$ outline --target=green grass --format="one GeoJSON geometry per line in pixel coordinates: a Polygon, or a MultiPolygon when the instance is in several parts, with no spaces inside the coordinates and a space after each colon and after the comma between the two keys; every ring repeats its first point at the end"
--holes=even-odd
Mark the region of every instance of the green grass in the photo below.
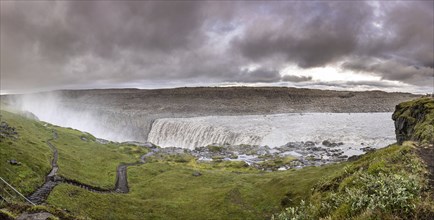
{"type": "Polygon", "coordinates": [[[52,156],[52,152],[45,141],[53,137],[52,130],[55,130],[58,134],[58,139],[50,141],[57,147],[59,153],[58,164],[60,168],[57,175],[59,175],[88,184],[104,188],[113,188],[116,174],[116,167],[121,163],[126,163],[135,162],[139,160],[140,155],[146,153],[146,149],[131,145],[121,145],[112,143],[104,145],[94,142],[95,138],[89,134],[76,130],[55,126],[41,122],[30,120],[6,111],[1,111],[2,121],[6,121],[9,125],[17,129],[19,136],[17,140],[7,138],[0,142],[0,162],[1,166],[0,175],[25,194],[32,192],[35,188],[43,183],[46,175],[51,170],[50,163],[52,156]],[[6,162],[10,159],[15,159],[23,163],[21,166],[14,166],[6,162]],[[87,141],[82,140],[81,137],[85,137],[87,141]]]}
{"type": "Polygon", "coordinates": [[[104,145],[91,141],[94,138],[79,131],[70,129],[66,129],[58,127],[56,129],[58,133],[58,139],[51,141],[57,147],[59,154],[58,164],[60,168],[58,174],[62,176],[95,186],[109,189],[114,187],[117,166],[121,163],[128,163],[135,162],[139,160],[140,155],[146,153],[146,149],[136,146],[120,145],[111,143],[104,145]],[[81,137],[85,136],[88,141],[83,141],[81,137]]]}
{"type": "MultiPolygon", "coordinates": [[[[10,206],[1,210],[2,214],[17,216],[20,212],[30,210],[47,210],[57,216],[84,216],[96,219],[267,219],[275,213],[276,219],[373,219],[377,218],[388,219],[422,218],[428,213],[434,211],[434,204],[431,192],[427,190],[427,170],[410,143],[403,146],[394,145],[365,155],[356,161],[317,167],[309,167],[298,170],[271,172],[263,172],[247,166],[243,162],[227,161],[197,162],[191,155],[186,154],[161,156],[150,158],[146,164],[128,167],[129,194],[105,194],[93,193],[77,187],[61,183],[52,191],[45,206],[27,207],[23,204],[10,206]],[[197,172],[201,172],[201,176],[192,176],[197,172]],[[67,209],[69,214],[60,210],[67,209]],[[282,212],[285,207],[289,208],[282,212]]],[[[56,130],[59,138],[51,142],[59,149],[59,175],[88,184],[104,188],[114,188],[116,167],[123,162],[136,162],[146,150],[140,147],[112,143],[104,145],[95,142],[93,136],[76,130],[59,127],[27,119],[9,112],[1,111],[2,120],[17,128],[19,135],[18,139],[7,138],[0,141],[0,176],[7,180],[26,195],[43,183],[45,176],[49,171],[52,152],[45,142],[52,137],[52,129],[56,130]],[[13,166],[6,162],[10,159],[16,159],[24,164],[20,166],[13,166]]],[[[416,119],[410,104],[402,104],[400,116],[414,118],[417,132],[426,130],[432,123],[431,115],[424,115],[424,120],[416,119]]],[[[273,160],[262,164],[267,167],[277,167],[291,162],[294,158],[288,157],[273,160]]],[[[423,104],[425,108],[432,109],[430,100],[423,104]]],[[[210,150],[218,152],[221,148],[210,146],[210,150]]]]}
{"type": "MultiPolygon", "coordinates": [[[[49,206],[70,210],[73,215],[89,216],[96,219],[131,219],[154,218],[203,219],[225,219],[230,217],[237,219],[263,219],[280,210],[282,201],[287,198],[289,191],[294,202],[306,198],[307,193],[320,178],[331,175],[345,165],[341,164],[323,167],[314,167],[303,169],[269,173],[256,170],[246,166],[243,162],[232,161],[210,162],[206,163],[197,161],[187,154],[151,158],[149,163],[128,168],[129,194],[103,194],[93,193],[71,185],[61,184],[56,187],[47,200],[49,206]],[[203,175],[198,177],[192,176],[193,172],[199,172],[203,175]]],[[[53,128],[58,134],[58,139],[51,141],[59,151],[59,175],[88,184],[105,188],[113,188],[117,164],[124,162],[135,162],[146,152],[143,148],[112,143],[104,145],[96,143],[93,136],[73,129],[63,128],[27,119],[13,113],[2,111],[2,121],[6,121],[9,125],[18,128],[19,138],[15,140],[8,138],[1,142],[1,164],[0,175],[27,195],[43,183],[45,176],[50,170],[50,163],[52,152],[45,142],[51,138],[53,128]],[[9,158],[22,162],[23,166],[13,166],[6,163],[9,158]]],[[[281,162],[290,161],[290,158],[283,158],[281,162]]]]}
{"type": "Polygon", "coordinates": [[[307,201],[300,204],[295,204],[276,216],[276,219],[370,219],[425,219],[429,214],[434,212],[434,200],[431,193],[433,193],[428,191],[428,172],[425,165],[415,152],[415,148],[409,142],[403,146],[397,145],[393,145],[366,155],[356,161],[349,163],[342,169],[331,176],[327,177],[315,184],[310,197],[307,201]]]}
{"type": "Polygon", "coordinates": [[[128,168],[128,179],[131,193],[125,194],[104,194],[92,193],[73,186],[65,185],[58,186],[50,196],[48,200],[50,204],[56,204],[67,209],[85,216],[90,216],[97,219],[147,219],[151,218],[168,219],[265,219],[281,209],[281,201],[290,190],[296,200],[306,199],[306,194],[318,180],[320,176],[330,175],[343,166],[342,164],[322,167],[312,167],[300,170],[268,173],[255,171],[245,172],[238,172],[217,168],[200,168],[183,163],[161,162],[156,162],[128,168]],[[202,176],[196,177],[192,176],[192,172],[200,171],[202,176]]]}
{"type": "Polygon", "coordinates": [[[49,128],[43,126],[43,123],[27,119],[5,111],[1,111],[1,121],[7,121],[9,125],[15,127],[18,133],[18,138],[15,140],[10,138],[0,139],[0,176],[14,186],[24,194],[28,194],[44,182],[46,174],[51,170],[50,163],[52,155],[51,151],[47,145],[46,140],[51,137],[51,132],[49,128]],[[7,161],[12,159],[14,159],[22,163],[20,166],[11,165],[7,161]]]}

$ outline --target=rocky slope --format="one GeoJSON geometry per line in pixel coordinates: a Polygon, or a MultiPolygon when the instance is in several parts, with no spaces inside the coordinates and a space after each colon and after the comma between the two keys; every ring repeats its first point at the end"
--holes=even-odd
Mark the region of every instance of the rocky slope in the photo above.
{"type": "Polygon", "coordinates": [[[396,109],[393,115],[393,119],[395,122],[395,132],[397,141],[401,144],[405,141],[415,141],[417,146],[417,153],[425,162],[430,172],[430,176],[429,180],[432,188],[434,191],[434,98],[426,97],[419,99],[402,103],[396,106],[396,109]]]}
{"type": "Polygon", "coordinates": [[[160,118],[205,116],[214,115],[238,115],[304,112],[393,112],[395,104],[412,99],[417,96],[406,93],[389,93],[378,91],[356,92],[337,91],[275,87],[237,87],[221,88],[202,87],[196,88],[159,89],[155,90],[121,89],[61,91],[28,95],[15,95],[1,98],[33,113],[42,120],[63,126],[72,127],[89,132],[99,137],[120,141],[130,140],[145,141],[151,128],[153,121],[160,118]]]}

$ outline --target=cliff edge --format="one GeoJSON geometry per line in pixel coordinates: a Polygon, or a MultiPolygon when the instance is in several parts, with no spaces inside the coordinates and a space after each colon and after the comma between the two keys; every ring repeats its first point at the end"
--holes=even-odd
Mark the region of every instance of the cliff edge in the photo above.
{"type": "Polygon", "coordinates": [[[424,97],[412,101],[404,102],[396,106],[396,108],[392,118],[395,122],[395,131],[398,144],[401,144],[405,141],[414,141],[417,148],[417,154],[423,159],[427,166],[430,173],[429,178],[429,184],[433,190],[434,188],[434,98],[424,97]]]}
{"type": "Polygon", "coordinates": [[[395,122],[395,129],[396,137],[398,144],[402,144],[405,141],[414,141],[430,145],[434,144],[434,99],[429,97],[426,97],[418,99],[401,103],[396,106],[395,111],[392,117],[395,122]]]}

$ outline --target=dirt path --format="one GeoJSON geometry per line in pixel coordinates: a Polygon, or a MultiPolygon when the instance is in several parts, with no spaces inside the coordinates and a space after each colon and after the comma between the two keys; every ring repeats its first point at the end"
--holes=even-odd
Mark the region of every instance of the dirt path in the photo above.
{"type": "Polygon", "coordinates": [[[58,168],[57,162],[58,158],[58,152],[56,148],[52,145],[50,141],[56,139],[57,139],[57,134],[54,130],[53,133],[53,138],[46,141],[47,144],[53,152],[53,158],[51,162],[51,166],[52,168],[50,172],[46,177],[45,179],[45,183],[27,198],[35,204],[39,204],[46,200],[49,194],[52,190],[58,183],[56,179],[58,168]]]}
{"type": "Polygon", "coordinates": [[[429,180],[429,184],[430,188],[434,190],[434,148],[433,144],[429,144],[431,145],[422,146],[418,146],[418,154],[424,161],[428,167],[429,172],[430,170],[429,180]]]}
{"type": "Polygon", "coordinates": [[[104,189],[99,187],[93,186],[73,180],[56,175],[59,168],[57,164],[58,156],[58,151],[54,145],[50,141],[54,140],[58,138],[57,132],[53,131],[53,138],[46,141],[47,144],[53,152],[53,158],[51,162],[51,166],[52,168],[50,172],[46,177],[45,182],[42,186],[35,190],[28,198],[31,201],[36,204],[40,204],[46,200],[51,192],[57,184],[63,183],[73,185],[87,190],[92,192],[103,193],[128,193],[129,191],[127,176],[127,168],[130,166],[134,166],[142,164],[146,162],[146,157],[152,156],[156,152],[159,150],[155,148],[151,148],[151,152],[141,156],[139,162],[124,164],[120,164],[117,168],[115,184],[114,189],[104,189]]]}
{"type": "MultiPolygon", "coordinates": [[[[115,192],[122,193],[128,193],[129,191],[128,183],[127,178],[127,167],[131,165],[119,165],[117,168],[117,173],[115,187],[115,192]]],[[[132,165],[134,165],[133,163],[132,165]]]]}
{"type": "Polygon", "coordinates": [[[159,151],[158,148],[151,148],[151,151],[146,154],[142,155],[139,162],[126,164],[122,164],[117,167],[117,174],[116,178],[115,189],[114,191],[118,193],[128,193],[129,191],[127,175],[127,168],[130,166],[135,166],[140,164],[144,164],[146,162],[146,158],[151,156],[155,153],[159,151]]]}

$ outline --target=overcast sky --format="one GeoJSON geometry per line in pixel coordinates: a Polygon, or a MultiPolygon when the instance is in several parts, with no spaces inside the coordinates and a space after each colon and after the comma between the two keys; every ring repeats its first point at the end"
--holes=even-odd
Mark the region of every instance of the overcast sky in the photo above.
{"type": "Polygon", "coordinates": [[[236,85],[259,86],[265,85],[358,90],[371,89],[431,93],[433,89],[434,45],[434,1],[387,1],[351,2],[347,1],[291,2],[204,2],[194,1],[152,2],[126,1],[66,1],[54,2],[32,1],[5,1],[1,0],[1,93],[24,92],[58,89],[107,88],[114,87],[159,88],[190,86],[229,86],[236,85]]]}

